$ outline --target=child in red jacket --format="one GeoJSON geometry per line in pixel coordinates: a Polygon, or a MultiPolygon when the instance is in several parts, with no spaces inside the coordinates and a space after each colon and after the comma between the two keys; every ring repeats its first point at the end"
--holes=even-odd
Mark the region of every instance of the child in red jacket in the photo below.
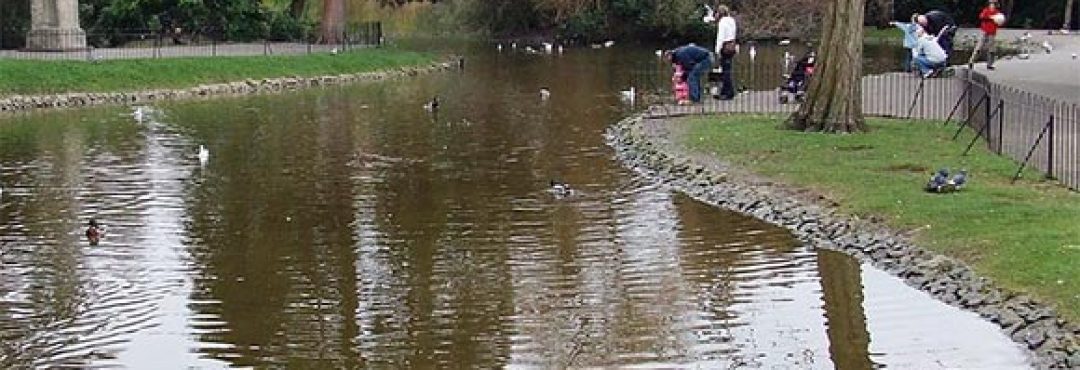
{"type": "Polygon", "coordinates": [[[682,66],[677,63],[673,63],[674,73],[673,71],[672,80],[676,103],[680,105],[684,105],[690,103],[689,96],[689,86],[687,80],[686,72],[683,70],[682,66]]]}
{"type": "Polygon", "coordinates": [[[1003,24],[1005,19],[1004,14],[999,11],[997,7],[997,0],[990,0],[985,8],[982,9],[979,15],[979,20],[980,28],[983,34],[969,60],[969,66],[972,66],[980,53],[985,52],[987,56],[987,70],[994,70],[994,58],[995,38],[998,27],[1003,24]]]}

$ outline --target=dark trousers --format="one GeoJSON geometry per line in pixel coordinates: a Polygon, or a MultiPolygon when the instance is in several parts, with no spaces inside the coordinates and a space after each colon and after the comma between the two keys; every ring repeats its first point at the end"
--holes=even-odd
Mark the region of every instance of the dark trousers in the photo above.
{"type": "Polygon", "coordinates": [[[720,76],[720,84],[722,85],[720,91],[720,99],[730,99],[735,96],[735,92],[733,78],[733,56],[726,56],[722,55],[720,59],[720,66],[722,70],[720,76]]]}

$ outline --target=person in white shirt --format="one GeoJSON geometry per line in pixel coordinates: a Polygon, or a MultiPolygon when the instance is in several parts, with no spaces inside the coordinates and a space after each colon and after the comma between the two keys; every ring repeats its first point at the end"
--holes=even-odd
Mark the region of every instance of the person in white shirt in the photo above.
{"type": "Polygon", "coordinates": [[[915,56],[914,61],[919,70],[921,76],[925,78],[930,77],[935,69],[944,67],[947,59],[947,54],[937,41],[937,38],[927,33],[920,27],[917,31],[917,40],[914,52],[915,56]]]}
{"type": "Polygon", "coordinates": [[[738,46],[736,42],[737,32],[736,22],[729,8],[724,5],[719,5],[716,10],[716,14],[719,18],[717,28],[717,36],[715,48],[715,52],[719,57],[719,62],[721,71],[720,76],[720,83],[722,86],[719,90],[718,94],[714,92],[714,97],[719,99],[726,100],[731,99],[735,96],[735,92],[733,78],[733,59],[738,50],[738,46]],[[726,47],[725,48],[725,44],[730,44],[726,47]]]}

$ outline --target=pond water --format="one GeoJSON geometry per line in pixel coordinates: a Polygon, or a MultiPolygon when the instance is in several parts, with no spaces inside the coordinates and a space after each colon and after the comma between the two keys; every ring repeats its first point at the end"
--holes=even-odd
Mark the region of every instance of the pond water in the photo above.
{"type": "Polygon", "coordinates": [[[604,128],[633,111],[617,95],[628,84],[664,86],[667,68],[656,61],[651,48],[574,49],[561,56],[530,55],[482,45],[459,49],[468,57],[465,70],[277,95],[169,103],[154,106],[147,122],[136,123],[125,106],[0,117],[0,367],[103,367],[490,368],[644,367],[649,368],[1024,368],[1026,355],[990,323],[936,301],[884,273],[842,255],[799,244],[783,229],[700,203],[622,168],[602,139],[604,128]],[[107,227],[100,245],[90,247],[81,234],[92,217],[107,227]],[[554,178],[577,189],[571,197],[554,197],[547,189],[554,178]],[[422,108],[434,95],[441,99],[437,115],[422,108]],[[204,164],[197,155],[200,144],[210,151],[204,164]],[[539,98],[540,87],[553,91],[549,100],[539,98]]]}

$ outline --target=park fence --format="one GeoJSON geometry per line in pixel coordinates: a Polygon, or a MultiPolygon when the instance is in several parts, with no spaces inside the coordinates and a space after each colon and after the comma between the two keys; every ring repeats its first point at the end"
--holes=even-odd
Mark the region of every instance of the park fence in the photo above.
{"type": "MultiPolygon", "coordinates": [[[[866,115],[930,121],[955,127],[954,140],[960,140],[960,134],[966,130],[978,134],[964,136],[971,139],[964,154],[978,143],[999,154],[1017,161],[1017,179],[1024,167],[1036,168],[1046,177],[1055,179],[1074,190],[1080,189],[1080,105],[1046,97],[1005,85],[991,82],[985,75],[962,66],[953,66],[937,77],[923,78],[913,73],[893,72],[895,66],[877,67],[870,65],[862,79],[862,108],[866,115]]],[[[719,100],[711,97],[713,82],[705,82],[702,104],[679,105],[674,103],[670,64],[660,61],[646,68],[633,68],[643,72],[631,77],[631,84],[648,93],[641,103],[652,104],[656,115],[687,115],[724,113],[789,114],[798,110],[801,100],[799,89],[790,90],[790,76],[795,64],[788,58],[773,58],[751,62],[744,57],[735,61],[735,77],[739,92],[733,100],[719,100]]]]}
{"type": "Polygon", "coordinates": [[[316,34],[310,34],[299,38],[277,37],[269,35],[256,41],[228,41],[219,32],[209,29],[192,32],[176,32],[165,30],[114,30],[107,32],[71,32],[57,35],[56,45],[75,45],[85,38],[85,48],[62,51],[53,50],[29,51],[23,49],[23,42],[16,44],[11,40],[24,41],[27,30],[23,28],[0,28],[0,58],[47,60],[83,60],[92,61],[117,59],[192,57],[292,55],[301,54],[346,52],[353,49],[382,46],[383,40],[382,25],[378,22],[368,22],[347,25],[329,40],[316,34]]]}

